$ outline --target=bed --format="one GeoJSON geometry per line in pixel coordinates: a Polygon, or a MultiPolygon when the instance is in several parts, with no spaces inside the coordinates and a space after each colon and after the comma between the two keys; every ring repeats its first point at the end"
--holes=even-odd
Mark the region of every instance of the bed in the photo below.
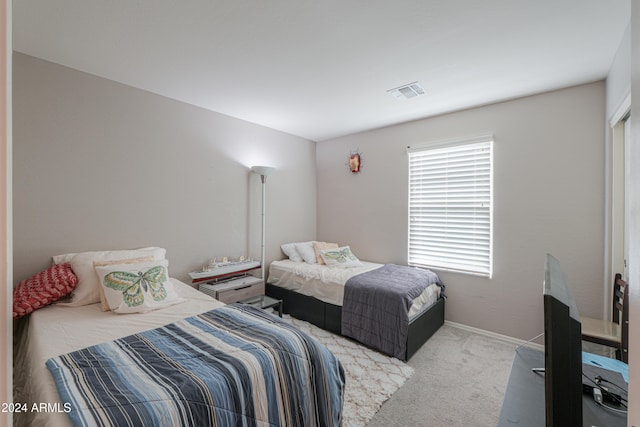
{"type": "MultiPolygon", "coordinates": [[[[117,314],[111,310],[103,311],[102,302],[72,306],[62,300],[38,309],[14,322],[14,400],[18,412],[13,415],[16,426],[127,425],[340,425],[344,391],[344,372],[337,358],[324,347],[275,316],[253,307],[240,304],[225,305],[171,277],[162,292],[156,285],[155,293],[172,294],[177,300],[170,305],[141,313],[117,314]]],[[[145,273],[148,282],[144,291],[150,295],[154,280],[145,273]]],[[[129,266],[134,271],[139,263],[129,266]]]]}
{"type": "MultiPolygon", "coordinates": [[[[283,311],[297,318],[308,321],[328,331],[353,338],[375,349],[404,361],[408,360],[444,322],[444,297],[443,286],[435,273],[407,267],[361,261],[351,254],[354,263],[347,268],[332,265],[320,264],[318,256],[314,259],[309,251],[306,257],[296,257],[295,253],[287,259],[275,261],[270,264],[266,292],[269,296],[283,300],[283,311]],[[408,295],[402,295],[403,299],[402,303],[407,305],[406,314],[400,313],[393,321],[399,324],[397,335],[394,339],[400,343],[392,347],[385,346],[376,340],[375,335],[381,334],[376,330],[373,334],[365,333],[355,333],[350,329],[345,330],[345,291],[349,292],[349,286],[356,277],[364,279],[363,285],[366,290],[368,280],[377,281],[380,287],[370,295],[381,293],[386,286],[385,280],[393,280],[394,276],[415,273],[428,282],[419,294],[413,293],[409,303],[406,300],[408,295]],[[375,278],[374,273],[388,269],[388,274],[382,278],[375,278]]],[[[374,315],[365,321],[373,324],[385,322],[374,315]]],[[[303,246],[297,243],[298,254],[308,249],[308,242],[303,246]]],[[[349,254],[349,247],[343,247],[332,250],[349,254]]],[[[353,314],[348,313],[351,323],[360,323],[359,317],[353,320],[353,314]]],[[[316,255],[326,253],[332,249],[315,250],[316,255]]],[[[283,253],[290,254],[290,248],[283,244],[283,253]]],[[[390,326],[393,334],[395,326],[390,326]]],[[[363,299],[369,298],[366,294],[363,299]]]]}

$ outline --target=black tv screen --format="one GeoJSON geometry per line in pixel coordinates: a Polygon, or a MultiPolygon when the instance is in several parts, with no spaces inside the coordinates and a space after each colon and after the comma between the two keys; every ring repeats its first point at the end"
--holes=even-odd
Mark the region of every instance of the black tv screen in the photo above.
{"type": "Polygon", "coordinates": [[[547,253],[545,268],[544,295],[545,376],[545,406],[546,426],[564,427],[569,426],[582,426],[582,364],[581,329],[580,317],[568,283],[557,259],[547,253]]]}

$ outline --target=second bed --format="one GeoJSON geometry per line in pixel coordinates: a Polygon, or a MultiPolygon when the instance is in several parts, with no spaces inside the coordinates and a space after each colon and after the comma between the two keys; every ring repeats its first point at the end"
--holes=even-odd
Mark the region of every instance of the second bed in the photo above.
{"type": "MultiPolygon", "coordinates": [[[[373,348],[396,357],[401,360],[408,360],[444,322],[444,297],[439,279],[435,273],[415,268],[361,261],[361,266],[349,268],[331,268],[324,265],[293,261],[289,259],[271,262],[266,290],[267,295],[283,300],[283,311],[331,332],[352,337],[373,348]],[[351,291],[344,286],[352,278],[363,283],[365,289],[369,281],[382,281],[382,289],[387,279],[380,279],[374,275],[387,271],[387,278],[392,281],[399,275],[419,275],[429,282],[425,289],[409,301],[406,332],[400,335],[402,347],[389,350],[380,346],[377,342],[371,343],[368,339],[362,340],[359,335],[349,334],[349,322],[353,323],[353,313],[344,313],[345,289],[349,295],[351,291]]],[[[379,287],[363,299],[369,300],[382,291],[379,287]]],[[[398,333],[406,326],[401,324],[398,333]]],[[[374,330],[375,336],[380,334],[374,330]]],[[[379,322],[374,318],[373,323],[379,322]]]]}

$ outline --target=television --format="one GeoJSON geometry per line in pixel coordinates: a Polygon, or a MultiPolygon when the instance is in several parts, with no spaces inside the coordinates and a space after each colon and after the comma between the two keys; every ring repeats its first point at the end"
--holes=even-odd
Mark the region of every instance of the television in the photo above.
{"type": "Polygon", "coordinates": [[[557,259],[547,253],[545,265],[544,298],[545,396],[545,414],[547,427],[572,426],[582,426],[582,358],[581,325],[580,317],[568,283],[557,259]]]}

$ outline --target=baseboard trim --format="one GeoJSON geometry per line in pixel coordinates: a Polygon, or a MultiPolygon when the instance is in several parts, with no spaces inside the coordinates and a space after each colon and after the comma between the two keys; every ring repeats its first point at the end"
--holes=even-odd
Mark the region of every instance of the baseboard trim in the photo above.
{"type": "Polygon", "coordinates": [[[486,330],[447,320],[445,320],[445,324],[453,327],[477,334],[486,336],[492,338],[496,339],[519,346],[526,344],[529,346],[544,351],[544,345],[526,341],[512,337],[500,334],[486,330]]]}

